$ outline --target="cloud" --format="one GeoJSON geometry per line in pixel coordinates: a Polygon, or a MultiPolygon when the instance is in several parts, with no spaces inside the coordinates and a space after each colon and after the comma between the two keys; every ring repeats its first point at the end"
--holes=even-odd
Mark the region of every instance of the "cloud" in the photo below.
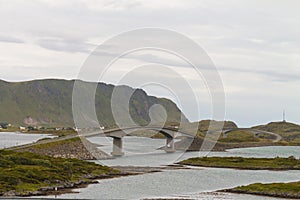
{"type": "MultiPolygon", "coordinates": [[[[300,107],[292,99],[299,99],[300,86],[299,82],[300,76],[300,24],[299,1],[249,0],[240,1],[234,0],[221,1],[192,0],[188,2],[177,0],[164,1],[158,0],[147,1],[139,0],[104,0],[100,1],[90,0],[59,0],[23,1],[11,0],[0,5],[0,43],[0,68],[3,73],[1,77],[7,80],[20,80],[47,77],[59,77],[76,78],[76,73],[91,51],[100,43],[122,32],[143,27],[158,27],[177,31],[196,41],[203,46],[218,68],[223,80],[229,103],[229,118],[233,118],[243,124],[249,124],[251,119],[265,119],[273,117],[266,112],[262,118],[261,110],[265,104],[271,110],[277,110],[286,100],[280,95],[284,94],[292,113],[289,114],[293,120],[300,122],[298,114],[300,107]],[[245,108],[245,105],[251,105],[257,109],[245,108]],[[276,102],[270,104],[270,99],[276,102]]],[[[177,67],[193,81],[193,74],[189,73],[187,64],[171,56],[149,52],[141,52],[127,57],[122,70],[130,69],[130,65],[152,62],[164,64],[177,67]]],[[[98,52],[100,56],[112,56],[112,51],[98,52]]],[[[150,93],[155,95],[155,89],[150,93]]]]}
{"type": "Polygon", "coordinates": [[[18,38],[9,36],[0,36],[0,42],[13,43],[24,43],[24,41],[18,38]]]}
{"type": "Polygon", "coordinates": [[[71,52],[80,52],[89,53],[91,48],[95,47],[95,45],[89,44],[85,42],[78,40],[80,41],[74,40],[67,40],[59,38],[50,38],[48,39],[39,39],[36,43],[40,46],[47,49],[56,51],[71,52]]]}

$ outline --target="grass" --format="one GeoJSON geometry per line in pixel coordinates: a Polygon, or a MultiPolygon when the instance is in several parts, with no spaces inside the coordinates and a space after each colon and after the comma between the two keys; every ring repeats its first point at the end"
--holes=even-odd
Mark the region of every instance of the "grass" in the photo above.
{"type": "Polygon", "coordinates": [[[300,170],[300,160],[297,159],[291,156],[292,157],[286,158],[254,158],[232,157],[204,157],[192,158],[179,162],[180,164],[196,166],[207,167],[230,168],[242,169],[257,170],[300,170]]]}
{"type": "Polygon", "coordinates": [[[75,134],[77,134],[77,132],[73,130],[56,130],[47,129],[43,130],[37,130],[27,131],[23,133],[42,134],[51,134],[59,137],[75,134]]]}
{"type": "Polygon", "coordinates": [[[289,142],[293,142],[295,143],[299,142],[300,136],[300,125],[287,122],[272,122],[265,125],[261,125],[253,127],[252,128],[265,131],[273,132],[281,135],[285,141],[289,142]]]}
{"type": "Polygon", "coordinates": [[[0,132],[15,132],[19,131],[19,127],[11,126],[12,127],[3,128],[5,129],[0,129],[0,132]]]}
{"type": "MultiPolygon", "coordinates": [[[[56,127],[74,127],[74,123],[72,113],[72,93],[74,84],[74,80],[44,79],[46,80],[37,80],[21,82],[10,82],[0,81],[1,98],[0,99],[0,118],[2,122],[10,123],[14,125],[25,125],[24,121],[33,126],[56,127]]],[[[130,98],[129,107],[130,115],[135,122],[139,124],[147,124],[151,121],[148,112],[150,107],[155,104],[160,104],[165,107],[167,114],[167,122],[179,122],[182,116],[185,118],[175,103],[170,100],[163,98],[159,98],[147,95],[142,89],[136,89],[126,86],[116,86],[122,93],[122,98],[130,98]]],[[[116,125],[111,109],[111,96],[115,86],[103,83],[98,83],[95,95],[95,107],[98,119],[101,125],[108,127],[116,125]]],[[[82,89],[91,89],[92,83],[82,82],[82,89]]]]}
{"type": "MultiPolygon", "coordinates": [[[[57,148],[62,146],[66,144],[72,144],[79,145],[77,144],[81,142],[81,139],[79,137],[76,137],[72,138],[63,140],[55,141],[51,141],[51,139],[48,139],[49,142],[42,144],[36,144],[30,147],[31,148],[38,150],[39,149],[44,149],[57,148]]],[[[73,147],[76,148],[76,146],[73,147]]]]}
{"type": "Polygon", "coordinates": [[[116,174],[120,172],[106,166],[98,165],[94,163],[73,159],[69,159],[57,158],[35,154],[27,152],[17,152],[5,150],[0,150],[0,195],[4,195],[5,192],[13,191],[17,194],[24,195],[29,192],[36,191],[42,188],[42,187],[59,186],[69,183],[76,182],[84,180],[89,181],[91,177],[99,177],[106,175],[116,174]]]}
{"type": "Polygon", "coordinates": [[[255,137],[254,134],[248,131],[240,130],[234,130],[236,131],[232,131],[227,134],[226,138],[222,138],[222,135],[218,141],[221,142],[233,143],[244,142],[260,142],[260,139],[255,137]]]}
{"type": "Polygon", "coordinates": [[[259,195],[272,196],[286,198],[295,198],[299,199],[300,197],[300,182],[293,182],[291,183],[273,183],[267,184],[257,183],[246,186],[241,186],[231,189],[226,190],[224,191],[238,193],[254,194],[259,195]]]}

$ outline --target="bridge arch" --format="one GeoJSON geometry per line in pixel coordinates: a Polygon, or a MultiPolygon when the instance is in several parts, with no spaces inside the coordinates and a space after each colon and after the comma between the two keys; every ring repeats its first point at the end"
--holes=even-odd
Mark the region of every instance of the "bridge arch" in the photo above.
{"type": "Polygon", "coordinates": [[[156,131],[162,134],[166,137],[166,144],[163,149],[168,153],[172,153],[176,151],[174,141],[176,134],[177,133],[182,134],[189,137],[194,137],[186,133],[180,132],[176,129],[172,128],[160,127],[125,127],[127,128],[117,129],[108,133],[105,133],[106,136],[113,138],[113,151],[110,153],[114,156],[120,156],[124,155],[124,152],[122,151],[123,147],[123,140],[122,142],[123,137],[127,135],[126,130],[132,131],[132,132],[140,130],[151,130],[156,131]]]}

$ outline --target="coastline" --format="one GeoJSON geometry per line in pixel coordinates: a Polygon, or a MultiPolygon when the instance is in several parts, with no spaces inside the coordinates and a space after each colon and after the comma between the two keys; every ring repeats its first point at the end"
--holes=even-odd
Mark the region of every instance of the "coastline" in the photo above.
{"type": "Polygon", "coordinates": [[[120,173],[118,174],[113,174],[94,176],[89,176],[88,179],[90,180],[82,180],[75,182],[69,182],[59,186],[52,186],[40,188],[39,190],[35,191],[29,191],[25,193],[18,193],[8,192],[8,193],[1,196],[0,197],[20,197],[41,196],[58,195],[70,193],[77,193],[73,191],[73,189],[84,188],[92,184],[99,184],[102,180],[106,179],[110,179],[122,177],[140,175],[150,173],[162,172],[164,170],[191,169],[189,168],[184,166],[178,165],[169,165],[171,166],[153,167],[148,167],[126,166],[115,166],[110,168],[120,171],[120,173]]]}
{"type": "Polygon", "coordinates": [[[131,173],[119,173],[121,174],[107,175],[103,175],[91,177],[89,177],[89,180],[82,180],[75,182],[69,182],[62,185],[56,186],[43,187],[36,191],[29,191],[25,193],[9,192],[8,193],[1,196],[0,195],[0,199],[3,197],[26,197],[39,196],[58,195],[70,193],[77,193],[73,191],[73,189],[84,188],[92,184],[98,184],[101,180],[105,179],[109,179],[121,177],[136,175],[140,175],[139,174],[131,173]]]}
{"type": "Polygon", "coordinates": [[[277,193],[276,195],[276,193],[260,192],[250,192],[244,191],[233,189],[227,189],[223,190],[215,191],[217,192],[223,192],[228,193],[243,194],[254,195],[258,196],[273,197],[287,199],[300,199],[300,195],[284,194],[277,193]]]}

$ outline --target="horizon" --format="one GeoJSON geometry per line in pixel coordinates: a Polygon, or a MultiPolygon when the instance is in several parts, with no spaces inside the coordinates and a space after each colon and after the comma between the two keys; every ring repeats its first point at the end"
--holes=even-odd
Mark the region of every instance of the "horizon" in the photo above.
{"type": "MultiPolygon", "coordinates": [[[[260,125],[266,125],[270,123],[277,122],[283,122],[296,124],[300,124],[300,123],[291,121],[286,119],[286,113],[284,109],[285,115],[285,121],[284,119],[280,120],[281,119],[270,121],[261,122],[254,124],[252,124],[248,126],[241,126],[238,121],[230,119],[224,119],[224,121],[231,121],[235,123],[239,128],[248,128],[260,125]]],[[[87,81],[79,79],[72,79],[54,78],[44,78],[46,79],[40,78],[42,79],[31,79],[19,81],[9,81],[1,79],[0,80],[8,83],[21,83],[33,81],[53,80],[57,80],[72,81],[80,80],[86,82],[90,82],[88,81],[87,81]]],[[[194,121],[190,120],[187,116],[188,119],[191,123],[195,122],[199,122],[203,120],[213,120],[215,119],[207,118],[202,118],[194,121]]],[[[96,82],[99,83],[109,84],[111,83],[100,82],[96,82]]],[[[167,98],[165,97],[156,96],[154,97],[163,98],[167,98]]],[[[136,89],[140,89],[144,90],[141,88],[135,88],[131,87],[131,88],[136,89]]],[[[150,96],[154,96],[148,94],[146,90],[145,92],[150,96]]],[[[186,115],[182,110],[180,111],[182,111],[184,115],[186,115]]],[[[176,102],[172,101],[177,105],[178,106],[176,102]]],[[[112,85],[116,86],[117,85],[111,84],[112,85]]],[[[119,85],[117,86],[121,86],[123,85],[119,85]]],[[[126,86],[128,86],[127,84],[126,86]]]]}
{"type": "Polygon", "coordinates": [[[300,198],[300,48],[300,1],[294,0],[189,0],[148,0],[0,0],[0,133],[2,137],[0,144],[0,196],[4,198],[87,199],[200,199],[248,200],[300,198]]]}

